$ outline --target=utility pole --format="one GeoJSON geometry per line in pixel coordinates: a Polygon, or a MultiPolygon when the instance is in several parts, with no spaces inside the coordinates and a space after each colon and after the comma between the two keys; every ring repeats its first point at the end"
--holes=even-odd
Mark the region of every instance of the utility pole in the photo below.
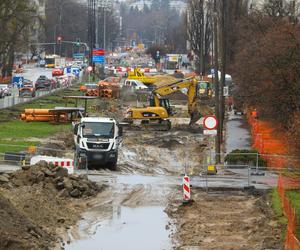
{"type": "Polygon", "coordinates": [[[106,48],[106,7],[105,5],[103,9],[104,13],[104,20],[103,35],[103,48],[105,52],[106,48]]]}
{"type": "MultiPolygon", "coordinates": [[[[214,0],[214,12],[213,10],[214,22],[213,27],[214,27],[213,31],[214,37],[213,41],[214,45],[214,75],[215,95],[215,109],[217,121],[220,121],[220,106],[219,85],[219,77],[218,73],[219,67],[218,59],[219,55],[218,50],[218,19],[217,4],[217,0],[214,0]]],[[[217,132],[217,136],[215,138],[215,159],[216,163],[220,163],[220,158],[221,160],[220,154],[221,150],[220,133],[221,133],[220,128],[220,122],[218,122],[217,132]]]]}
{"type": "Polygon", "coordinates": [[[96,20],[96,25],[95,29],[96,35],[95,47],[98,48],[99,48],[99,5],[97,0],[95,1],[97,1],[96,4],[96,18],[95,16],[96,20]]]}
{"type": "Polygon", "coordinates": [[[205,67],[204,66],[205,61],[204,58],[204,1],[202,0],[200,2],[200,36],[200,72],[199,70],[200,75],[204,76],[205,72],[204,71],[205,67]]]}
{"type": "Polygon", "coordinates": [[[221,18],[221,22],[220,26],[221,30],[220,35],[221,33],[221,63],[222,63],[221,67],[221,71],[220,92],[220,104],[219,102],[220,108],[220,118],[219,122],[220,126],[220,141],[222,144],[223,140],[223,131],[225,111],[224,88],[225,84],[226,72],[226,64],[227,56],[226,58],[227,52],[227,27],[226,22],[227,4],[228,4],[226,0],[222,0],[221,18]]]}

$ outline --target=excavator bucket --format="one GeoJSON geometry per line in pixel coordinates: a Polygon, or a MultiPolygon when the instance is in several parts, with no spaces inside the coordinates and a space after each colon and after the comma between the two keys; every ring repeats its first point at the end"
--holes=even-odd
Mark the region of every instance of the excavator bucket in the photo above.
{"type": "Polygon", "coordinates": [[[214,113],[212,106],[211,108],[208,100],[204,99],[197,98],[193,103],[190,107],[189,105],[190,122],[189,125],[193,125],[194,124],[202,117],[209,115],[213,115],[214,113]]]}

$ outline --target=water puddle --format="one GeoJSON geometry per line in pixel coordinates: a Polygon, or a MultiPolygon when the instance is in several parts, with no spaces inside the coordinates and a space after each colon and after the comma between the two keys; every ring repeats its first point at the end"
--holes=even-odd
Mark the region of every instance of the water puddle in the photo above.
{"type": "Polygon", "coordinates": [[[227,122],[227,128],[226,151],[228,153],[235,149],[251,149],[251,140],[249,130],[243,126],[247,123],[246,122],[242,117],[233,115],[230,115],[230,116],[227,122]]]}
{"type": "Polygon", "coordinates": [[[94,224],[95,225],[87,225],[87,221],[82,221],[79,225],[79,231],[84,233],[87,229],[88,236],[87,238],[72,242],[71,244],[65,246],[65,250],[80,250],[85,249],[94,250],[115,250],[119,249],[142,250],[140,249],[147,250],[171,249],[171,241],[169,237],[170,232],[166,228],[168,221],[168,217],[161,206],[155,206],[131,208],[122,206],[119,206],[112,214],[110,218],[104,220],[94,224]]]}
{"type": "MultiPolygon", "coordinates": [[[[105,175],[101,172],[100,173],[89,171],[89,179],[96,182],[105,182],[109,184],[133,185],[143,184],[144,185],[154,185],[154,184],[167,186],[170,185],[175,185],[179,183],[180,183],[181,177],[182,176],[158,176],[142,175],[134,174],[136,175],[116,174],[109,173],[109,176],[105,175]]],[[[83,173],[83,171],[76,171],[79,173],[83,173]]]]}

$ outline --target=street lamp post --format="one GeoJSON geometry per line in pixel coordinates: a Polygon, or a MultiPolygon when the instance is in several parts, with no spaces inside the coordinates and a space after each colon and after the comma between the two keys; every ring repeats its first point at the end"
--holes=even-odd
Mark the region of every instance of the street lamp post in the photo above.
{"type": "Polygon", "coordinates": [[[103,48],[105,51],[106,47],[106,21],[107,23],[106,16],[106,11],[110,10],[112,7],[112,1],[110,0],[102,0],[99,5],[103,10],[103,48]]]}

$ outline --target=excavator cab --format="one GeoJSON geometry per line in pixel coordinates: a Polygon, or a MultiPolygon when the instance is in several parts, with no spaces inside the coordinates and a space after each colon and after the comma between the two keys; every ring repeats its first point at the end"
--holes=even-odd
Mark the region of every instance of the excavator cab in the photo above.
{"type": "MultiPolygon", "coordinates": [[[[173,115],[173,111],[170,105],[169,99],[163,98],[161,98],[159,99],[160,103],[160,107],[162,107],[166,109],[169,116],[173,115]]],[[[154,98],[151,98],[150,101],[150,107],[155,107],[156,105],[155,106],[155,102],[154,98]]]]}

